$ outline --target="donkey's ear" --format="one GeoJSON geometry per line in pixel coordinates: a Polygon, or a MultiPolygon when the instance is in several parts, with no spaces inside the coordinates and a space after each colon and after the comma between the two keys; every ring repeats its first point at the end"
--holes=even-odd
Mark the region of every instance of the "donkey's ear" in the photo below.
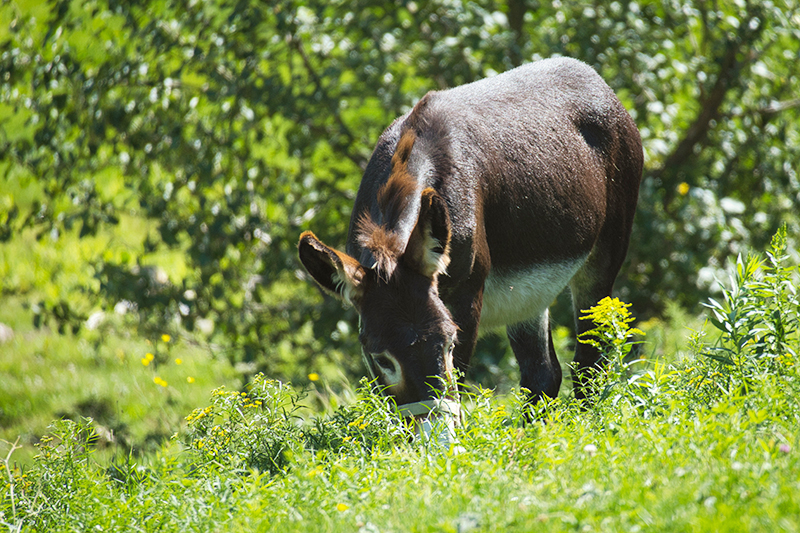
{"type": "Polygon", "coordinates": [[[301,235],[298,245],[298,252],[301,261],[311,276],[326,290],[340,299],[348,301],[357,307],[362,293],[361,284],[364,278],[365,270],[357,260],[324,244],[311,231],[306,231],[301,235]]]}
{"type": "Polygon", "coordinates": [[[403,256],[404,261],[418,272],[428,277],[433,278],[445,272],[450,260],[449,253],[449,247],[451,235],[450,221],[446,203],[438,193],[432,188],[425,188],[421,194],[421,202],[418,220],[410,237],[403,256]]]}

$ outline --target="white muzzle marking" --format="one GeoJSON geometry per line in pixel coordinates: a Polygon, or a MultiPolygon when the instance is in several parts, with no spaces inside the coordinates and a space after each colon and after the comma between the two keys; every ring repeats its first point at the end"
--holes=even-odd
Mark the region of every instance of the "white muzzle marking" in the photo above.
{"type": "Polygon", "coordinates": [[[403,374],[402,369],[397,359],[388,352],[384,352],[372,357],[375,364],[376,370],[382,375],[385,385],[390,388],[400,385],[403,380],[403,374]]]}
{"type": "Polygon", "coordinates": [[[449,446],[457,443],[455,428],[461,425],[461,411],[459,402],[448,398],[422,401],[398,406],[398,410],[402,416],[413,421],[415,433],[427,441],[431,441],[444,446],[449,446]]]}

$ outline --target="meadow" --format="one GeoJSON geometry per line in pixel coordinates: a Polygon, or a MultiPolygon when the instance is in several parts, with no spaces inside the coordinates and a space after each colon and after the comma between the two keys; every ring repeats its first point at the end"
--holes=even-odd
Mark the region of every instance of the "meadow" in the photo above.
{"type": "Polygon", "coordinates": [[[639,0],[632,2],[449,0],[387,2],[380,0],[184,1],[18,0],[0,3],[0,528],[9,531],[357,531],[362,532],[603,531],[795,531],[800,529],[800,407],[797,250],[800,152],[800,1],[726,2],[639,0]],[[584,339],[571,338],[563,294],[553,307],[554,341],[566,375],[559,397],[529,407],[505,336],[489,335],[480,341],[460,397],[464,415],[452,446],[416,436],[386,398],[363,380],[356,312],[322,293],[303,271],[297,256],[297,236],[311,228],[324,242],[343,244],[358,184],[380,133],[430,91],[461,85],[552,55],[575,57],[592,66],[617,94],[641,130],[645,166],[631,244],[616,296],[588,310],[598,328],[584,339]],[[590,404],[574,400],[567,367],[576,342],[597,342],[608,358],[590,404]]]}
{"type": "MultiPolygon", "coordinates": [[[[11,348],[3,344],[3,380],[19,388],[5,393],[35,405],[17,415],[3,411],[16,425],[4,425],[0,520],[8,531],[533,531],[797,531],[800,527],[800,434],[796,270],[789,262],[785,232],[779,232],[764,255],[739,258],[719,300],[708,301],[707,322],[694,331],[655,321],[636,324],[626,303],[607,299],[590,310],[598,328],[582,341],[600,343],[608,360],[606,371],[597,377],[594,403],[585,406],[571,398],[567,387],[560,397],[529,407],[521,390],[502,394],[470,384],[462,391],[463,419],[453,446],[415,436],[391,403],[364,381],[353,387],[310,372],[307,382],[293,386],[255,374],[242,386],[233,368],[187,338],[140,339],[119,319],[92,345],[93,332],[57,338],[41,330],[18,333],[11,348]],[[97,397],[97,417],[71,416],[62,402],[78,397],[97,397]],[[42,413],[62,411],[42,438],[15,440],[13,434],[41,430],[42,413]]],[[[16,402],[3,399],[4,410],[16,402]]]]}

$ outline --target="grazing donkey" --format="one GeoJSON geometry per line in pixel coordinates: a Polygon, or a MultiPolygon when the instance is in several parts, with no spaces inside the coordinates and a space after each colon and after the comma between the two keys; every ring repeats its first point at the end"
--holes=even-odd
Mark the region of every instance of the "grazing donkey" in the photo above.
{"type": "MultiPolygon", "coordinates": [[[[299,256],[307,271],[326,290],[351,303],[361,316],[360,339],[369,369],[400,405],[430,399],[441,393],[454,368],[466,370],[480,331],[504,325],[521,370],[521,386],[531,390],[531,400],[558,395],[562,375],[552,342],[548,307],[563,288],[570,286],[578,334],[593,326],[578,318],[579,312],[609,295],[628,248],[644,158],[638,129],[614,93],[590,66],[571,58],[542,60],[481,81],[425,95],[411,111],[393,122],[380,138],[364,174],[353,209],[345,254],[324,244],[309,231],[300,235],[299,256]]],[[[592,345],[576,345],[575,393],[578,398],[586,397],[586,370],[598,367],[600,354],[592,345]]]]}

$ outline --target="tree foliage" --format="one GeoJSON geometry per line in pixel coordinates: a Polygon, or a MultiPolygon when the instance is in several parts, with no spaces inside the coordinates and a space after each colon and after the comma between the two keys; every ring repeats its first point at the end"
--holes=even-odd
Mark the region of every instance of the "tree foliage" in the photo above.
{"type": "MultiPolygon", "coordinates": [[[[71,234],[87,239],[131,214],[152,222],[136,250],[97,250],[82,288],[109,308],[121,300],[138,309],[144,323],[161,325],[177,317],[190,330],[202,319],[215,323],[214,335],[233,361],[254,362],[262,371],[275,372],[322,357],[349,370],[356,370],[353,311],[320,294],[304,277],[295,256],[296,237],[308,227],[329,243],[343,243],[355,189],[379,133],[426,92],[500,73],[520,63],[557,54],[577,57],[594,66],[616,91],[641,128],[647,165],[626,276],[619,288],[640,316],[655,312],[666,299],[692,306],[710,285],[728,253],[763,244],[783,221],[796,235],[800,158],[800,81],[800,5],[797,0],[708,2],[703,0],[588,3],[565,0],[452,1],[288,0],[269,3],[237,0],[159,2],[103,0],[51,0],[0,5],[0,238],[8,240],[33,227],[42,240],[71,234]],[[153,258],[164,249],[179,252],[185,265],[180,275],[161,276],[153,258]]],[[[38,307],[40,318],[76,324],[92,310],[75,304],[68,291],[47,295],[38,307]]]]}

